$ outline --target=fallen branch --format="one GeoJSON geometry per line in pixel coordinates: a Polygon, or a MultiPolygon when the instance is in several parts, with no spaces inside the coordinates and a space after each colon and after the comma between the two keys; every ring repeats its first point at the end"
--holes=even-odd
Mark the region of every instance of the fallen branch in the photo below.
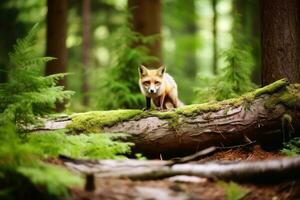
{"type": "Polygon", "coordinates": [[[181,164],[175,164],[171,166],[168,166],[169,162],[156,160],[147,161],[133,160],[116,160],[86,161],[81,161],[80,164],[65,159],[65,165],[70,169],[83,174],[94,174],[96,178],[116,178],[138,180],[143,180],[160,179],[180,175],[196,176],[206,178],[222,180],[245,181],[264,181],[295,180],[300,178],[300,156],[295,157],[278,159],[276,160],[271,160],[251,162],[247,161],[226,163],[213,163],[199,164],[195,163],[181,164]]]}

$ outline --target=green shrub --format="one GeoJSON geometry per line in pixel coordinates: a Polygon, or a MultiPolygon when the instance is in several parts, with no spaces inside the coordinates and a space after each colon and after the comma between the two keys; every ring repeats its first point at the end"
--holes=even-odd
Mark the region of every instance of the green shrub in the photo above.
{"type": "Polygon", "coordinates": [[[282,150],[280,151],[284,154],[288,156],[295,156],[299,154],[300,154],[300,138],[298,137],[296,138],[294,138],[288,142],[284,144],[284,146],[282,150]]]}
{"type": "Polygon", "coordinates": [[[74,93],[70,91],[64,91],[62,86],[56,86],[56,82],[64,76],[64,74],[58,74],[47,76],[42,76],[41,72],[45,63],[53,59],[49,57],[37,57],[37,53],[35,51],[35,41],[34,37],[37,29],[37,24],[31,30],[26,37],[22,39],[18,39],[16,45],[14,45],[13,52],[9,54],[10,62],[8,73],[8,82],[0,84],[0,115],[4,116],[17,124],[18,128],[21,128],[29,124],[36,122],[37,117],[53,111],[56,102],[60,102],[67,99],[74,93]]]}
{"type": "Polygon", "coordinates": [[[39,148],[42,152],[41,153],[47,156],[54,156],[63,155],[68,156],[74,158],[102,159],[109,159],[124,158],[123,154],[130,153],[130,148],[132,145],[132,143],[128,143],[116,141],[116,140],[123,135],[117,134],[91,134],[69,135],[65,134],[63,130],[59,131],[50,131],[45,133],[39,134],[35,134],[35,133],[28,135],[27,141],[30,146],[35,146],[39,148]]]}

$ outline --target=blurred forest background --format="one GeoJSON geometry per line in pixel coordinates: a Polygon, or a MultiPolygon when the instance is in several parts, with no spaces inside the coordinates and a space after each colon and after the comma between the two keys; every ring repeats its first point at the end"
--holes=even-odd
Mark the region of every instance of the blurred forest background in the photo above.
{"type": "Polygon", "coordinates": [[[219,100],[236,96],[248,91],[260,84],[261,66],[259,0],[162,0],[145,1],[131,0],[89,0],[81,1],[69,0],[28,0],[24,1],[14,0],[1,0],[0,5],[0,24],[1,28],[0,55],[0,82],[5,82],[7,78],[6,71],[9,66],[9,59],[8,55],[17,38],[23,37],[34,24],[38,23],[36,52],[41,56],[48,55],[59,59],[49,62],[42,73],[50,74],[64,72],[68,73],[65,79],[60,81],[68,90],[76,91],[71,102],[67,104],[67,111],[74,112],[99,109],[136,108],[144,108],[144,97],[140,94],[137,82],[138,78],[138,67],[141,63],[151,67],[158,67],[162,64],[166,65],[168,71],[175,79],[179,88],[179,96],[185,104],[205,102],[211,100],[219,100]]]}

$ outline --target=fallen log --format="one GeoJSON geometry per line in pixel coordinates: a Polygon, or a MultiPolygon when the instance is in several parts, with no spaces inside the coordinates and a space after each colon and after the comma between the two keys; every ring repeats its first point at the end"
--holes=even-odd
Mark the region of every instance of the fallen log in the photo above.
{"type": "Polygon", "coordinates": [[[190,154],[211,146],[226,146],[243,144],[257,141],[272,145],[282,142],[284,138],[287,139],[296,130],[300,128],[300,84],[294,84],[290,85],[284,78],[267,86],[246,94],[239,97],[219,102],[215,102],[200,104],[188,105],[175,110],[162,112],[158,111],[126,110],[102,111],[97,111],[75,114],[68,119],[57,122],[53,121],[47,123],[45,129],[67,128],[76,133],[89,132],[114,133],[125,133],[129,135],[126,140],[135,143],[134,152],[141,152],[145,155],[150,156],[157,156],[161,154],[164,157],[183,155],[190,154]]]}
{"type": "Polygon", "coordinates": [[[137,180],[149,180],[160,179],[180,175],[197,176],[203,178],[207,178],[221,180],[243,182],[241,181],[260,182],[268,182],[292,180],[296,180],[300,178],[300,156],[295,157],[284,158],[273,160],[267,160],[251,162],[249,161],[235,162],[237,161],[223,163],[221,162],[215,162],[200,164],[195,162],[191,163],[169,165],[170,161],[152,160],[145,161],[128,159],[129,160],[108,160],[90,161],[67,159],[63,159],[66,166],[70,169],[81,174],[93,174],[97,178],[117,178],[137,180]]]}

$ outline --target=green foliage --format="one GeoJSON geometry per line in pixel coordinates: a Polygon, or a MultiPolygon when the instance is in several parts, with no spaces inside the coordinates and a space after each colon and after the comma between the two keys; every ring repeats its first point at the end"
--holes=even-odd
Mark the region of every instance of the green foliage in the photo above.
{"type": "Polygon", "coordinates": [[[226,195],[227,199],[230,200],[240,200],[244,198],[249,192],[249,190],[238,185],[237,183],[233,182],[225,183],[227,182],[220,182],[220,185],[224,188],[226,195]]]}
{"type": "Polygon", "coordinates": [[[102,93],[99,102],[101,108],[109,109],[126,108],[139,108],[143,107],[144,103],[144,99],[140,91],[138,84],[138,67],[143,63],[155,60],[155,58],[147,55],[147,49],[143,45],[151,42],[156,38],[152,36],[146,37],[132,31],[130,24],[130,20],[127,21],[117,32],[113,41],[114,41],[112,45],[113,61],[112,65],[110,69],[107,73],[105,79],[101,88],[102,93]]]}
{"type": "Polygon", "coordinates": [[[23,199],[30,198],[31,192],[38,196],[58,198],[66,197],[69,185],[76,185],[81,184],[81,179],[73,175],[64,169],[40,162],[40,157],[42,159],[41,150],[36,146],[23,142],[20,137],[21,130],[25,125],[29,125],[36,122],[36,118],[51,111],[54,107],[56,102],[70,97],[72,92],[68,91],[63,91],[63,88],[55,85],[57,80],[64,76],[60,74],[44,77],[40,75],[41,68],[44,63],[53,59],[45,57],[37,57],[34,50],[34,37],[36,33],[37,24],[24,39],[18,40],[13,51],[10,55],[10,67],[8,73],[8,82],[0,85],[0,179],[1,185],[0,198],[23,199]],[[22,197],[23,194],[30,195],[22,197]]]}
{"type": "Polygon", "coordinates": [[[41,134],[30,134],[28,137],[28,144],[31,146],[36,146],[41,150],[43,155],[50,156],[54,156],[63,155],[68,156],[74,158],[102,159],[108,159],[125,158],[120,154],[130,153],[130,147],[134,144],[116,141],[119,137],[123,136],[119,134],[91,134],[69,135],[65,134],[64,131],[52,131],[41,134]]]}
{"type": "Polygon", "coordinates": [[[48,61],[52,60],[54,58],[44,57],[37,57],[34,44],[35,42],[34,38],[37,28],[36,24],[24,39],[19,39],[14,47],[13,52],[9,54],[10,60],[10,65],[8,73],[8,82],[0,84],[0,114],[3,115],[3,114],[11,120],[17,123],[20,127],[36,121],[36,117],[50,112],[55,107],[55,103],[69,98],[74,93],[70,91],[63,91],[63,87],[59,86],[56,86],[56,82],[64,76],[64,74],[57,74],[44,77],[40,75],[43,65],[48,61]]]}
{"type": "Polygon", "coordinates": [[[0,191],[3,198],[13,197],[17,197],[19,193],[24,193],[29,184],[34,184],[32,187],[41,193],[47,193],[56,197],[65,197],[68,193],[68,187],[71,185],[81,185],[83,181],[78,177],[73,175],[66,170],[60,167],[42,163],[39,159],[42,157],[39,147],[26,143],[23,143],[17,134],[15,125],[7,121],[6,125],[2,125],[0,129],[0,182],[4,184],[0,191]],[[19,184],[20,179],[24,181],[19,184]],[[39,187],[43,185],[43,189],[39,187]]]}
{"type": "Polygon", "coordinates": [[[205,102],[214,100],[218,100],[218,101],[235,97],[250,91],[256,87],[254,83],[251,80],[251,75],[254,63],[252,54],[249,46],[245,45],[241,42],[243,37],[237,30],[239,30],[240,24],[238,16],[236,15],[234,25],[232,31],[233,40],[230,48],[223,52],[222,56],[225,61],[226,65],[221,69],[220,74],[216,76],[206,77],[200,77],[198,81],[199,81],[199,86],[195,88],[196,96],[197,96],[195,102],[205,102]]]}
{"type": "Polygon", "coordinates": [[[299,154],[300,154],[300,138],[298,137],[296,138],[294,138],[288,142],[284,144],[284,146],[282,150],[280,151],[284,154],[288,156],[295,156],[299,154]]]}
{"type": "Polygon", "coordinates": [[[231,47],[231,48],[224,52],[225,60],[227,64],[224,69],[221,75],[217,84],[216,91],[216,99],[221,100],[236,97],[244,93],[249,91],[254,88],[254,84],[252,83],[250,78],[251,76],[251,68],[253,64],[251,55],[246,47],[242,47],[241,45],[234,42],[231,47]]]}

